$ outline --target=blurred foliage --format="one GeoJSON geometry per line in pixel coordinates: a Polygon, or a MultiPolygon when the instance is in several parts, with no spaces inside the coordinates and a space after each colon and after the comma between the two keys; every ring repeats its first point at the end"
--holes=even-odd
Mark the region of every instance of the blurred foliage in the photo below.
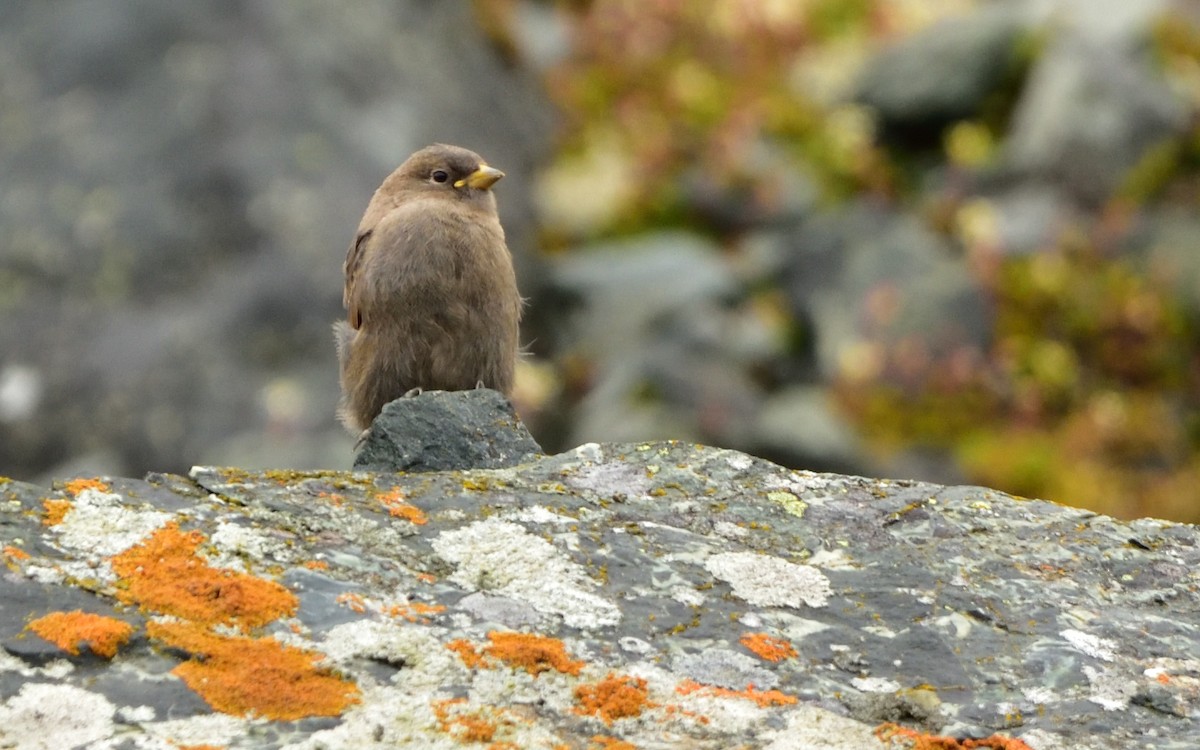
{"type": "MultiPolygon", "coordinates": [[[[648,227],[714,222],[705,208],[732,197],[743,218],[769,217],[783,202],[790,174],[803,173],[833,199],[872,190],[886,194],[894,191],[894,174],[885,151],[875,143],[872,116],[843,96],[861,62],[883,41],[910,29],[924,17],[915,4],[890,0],[652,0],[599,0],[579,5],[572,15],[572,55],[548,74],[548,86],[565,119],[560,155],[546,175],[542,203],[547,217],[550,246],[599,235],[632,233],[648,227]],[[579,183],[587,184],[589,196],[580,196],[579,183]]],[[[740,229],[717,224],[716,232],[740,229]]]]}
{"type": "Polygon", "coordinates": [[[845,378],[837,385],[840,402],[881,449],[898,449],[917,445],[950,451],[973,481],[1023,495],[1054,499],[1121,516],[1151,514],[1193,520],[1200,518],[1194,499],[1200,470],[1200,320],[1186,313],[1166,283],[1136,269],[1130,262],[1105,256],[1073,233],[1039,254],[1001,260],[981,285],[995,305],[994,340],[987,352],[958,352],[946,357],[920,359],[915,367],[903,346],[875,351],[875,366],[856,378],[845,378]]]}
{"type": "MultiPolygon", "coordinates": [[[[993,341],[988,350],[917,360],[904,356],[905,346],[873,348],[868,366],[837,383],[840,401],[881,450],[898,450],[916,445],[949,451],[972,481],[1024,495],[1048,498],[1123,517],[1148,515],[1200,522],[1200,312],[1180,298],[1173,269],[1161,269],[1112,252],[1137,217],[1163,205],[1177,204],[1192,212],[1200,195],[1200,119],[1185,131],[1148,149],[1105,206],[1062,233],[1051,246],[1024,257],[1003,257],[987,245],[994,231],[987,201],[965,201],[956,213],[959,235],[972,257],[982,291],[994,304],[993,341]]],[[[1169,13],[1153,28],[1153,43],[1164,73],[1195,111],[1200,111],[1200,29],[1169,13]]],[[[990,150],[988,141],[966,122],[952,129],[946,143],[947,161],[963,169],[985,163],[990,150]]],[[[939,206],[943,218],[954,210],[939,206]]]]}
{"type": "MultiPolygon", "coordinates": [[[[1198,313],[1173,296],[1177,286],[1113,251],[1115,237],[1152,201],[1200,199],[1200,127],[1150,148],[1099,212],[1080,217],[1049,246],[1026,257],[1007,257],[994,247],[996,215],[986,200],[971,196],[969,186],[1000,159],[1008,118],[988,109],[944,129],[941,156],[890,150],[879,138],[873,112],[853,102],[853,85],[863,63],[886,43],[975,5],[971,0],[590,0],[555,4],[570,34],[569,55],[546,71],[547,86],[564,119],[557,157],[544,174],[538,197],[548,251],[596,238],[686,223],[730,240],[788,210],[800,175],[825,203],[868,194],[891,206],[916,205],[930,225],[957,240],[994,312],[992,340],[986,350],[933,351],[918,336],[889,344],[868,341],[846,353],[843,375],[833,386],[845,411],[874,446],[884,452],[931,448],[950,455],[971,480],[1019,494],[1063,501],[1124,517],[1147,515],[1200,522],[1200,369],[1198,313]],[[924,194],[928,174],[950,174],[949,194],[924,194]],[[732,218],[713,207],[736,207],[732,218]]],[[[1165,16],[1150,40],[1164,75],[1200,112],[1200,34],[1192,24],[1165,16]]],[[[477,0],[497,18],[512,0],[477,0]]],[[[1020,89],[1015,79],[1002,108],[1007,114],[1020,89]]],[[[1025,39],[1030,63],[1041,51],[1033,37],[1025,39]]]]}

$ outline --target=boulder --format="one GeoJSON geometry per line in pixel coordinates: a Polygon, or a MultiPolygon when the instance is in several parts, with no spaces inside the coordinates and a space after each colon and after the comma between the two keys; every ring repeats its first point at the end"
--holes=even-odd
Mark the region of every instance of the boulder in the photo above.
{"type": "MultiPolygon", "coordinates": [[[[951,487],[789,470],[740,452],[674,442],[634,444],[594,444],[500,468],[423,472],[262,471],[197,466],[187,475],[77,479],[45,487],[14,481],[0,483],[0,553],[9,570],[0,580],[0,739],[17,748],[209,745],[248,748],[448,748],[476,742],[523,748],[600,746],[813,749],[888,747],[883,740],[948,735],[940,746],[1086,750],[1113,747],[1193,748],[1200,742],[1199,639],[1200,534],[1195,527],[1148,519],[1129,522],[977,487],[951,487]]],[[[486,394],[471,401],[481,415],[489,410],[486,394]]]]}

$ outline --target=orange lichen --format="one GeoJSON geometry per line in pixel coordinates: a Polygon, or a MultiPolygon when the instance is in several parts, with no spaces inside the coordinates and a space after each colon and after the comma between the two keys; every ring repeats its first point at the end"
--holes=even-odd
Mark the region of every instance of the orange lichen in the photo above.
{"type": "Polygon", "coordinates": [[[465,699],[457,698],[433,702],[432,706],[442,731],[452,735],[459,740],[465,742],[491,742],[498,728],[497,720],[485,716],[484,711],[462,711],[457,709],[465,704],[465,699]]]}
{"type": "Polygon", "coordinates": [[[776,662],[797,656],[797,652],[790,642],[781,638],[774,637],[766,633],[749,633],[741,636],[740,643],[757,656],[767,661],[776,662]]]}
{"type": "Polygon", "coordinates": [[[26,560],[30,558],[29,553],[17,547],[10,545],[3,546],[2,554],[11,560],[26,560]]]}
{"type": "Polygon", "coordinates": [[[580,705],[575,709],[576,713],[596,716],[610,726],[614,719],[638,716],[642,711],[655,705],[649,698],[649,693],[645,679],[609,673],[605,678],[596,682],[583,684],[576,687],[574,693],[576,699],[580,705]]]}
{"type": "Polygon", "coordinates": [[[676,691],[682,695],[688,695],[698,693],[724,698],[737,698],[751,701],[764,708],[774,705],[789,705],[797,703],[796,698],[776,690],[760,691],[752,685],[741,691],[702,684],[686,678],[676,687],[676,691]]]}
{"type": "Polygon", "coordinates": [[[889,722],[876,727],[874,733],[881,742],[891,745],[902,741],[909,750],[977,750],[987,748],[994,750],[1034,750],[1022,740],[994,735],[985,738],[969,739],[958,739],[951,737],[926,734],[889,722]]]}
{"type": "Polygon", "coordinates": [[[339,507],[343,505],[345,500],[344,496],[338,493],[334,493],[323,491],[318,493],[318,497],[327,500],[336,507],[339,507]]]}
{"type": "Polygon", "coordinates": [[[62,523],[66,515],[73,507],[72,501],[63,499],[44,499],[43,504],[46,514],[42,522],[46,526],[54,526],[62,523]]]}
{"type": "Polygon", "coordinates": [[[579,675],[585,662],[570,659],[561,640],[527,633],[491,631],[486,635],[492,643],[484,648],[485,654],[496,658],[513,667],[518,667],[535,676],[551,669],[571,675],[579,675]]]}
{"type": "Polygon", "coordinates": [[[206,744],[204,745],[177,745],[177,750],[227,750],[227,746],[211,745],[206,744]]]}
{"type": "Polygon", "coordinates": [[[102,492],[110,492],[109,485],[98,479],[94,479],[78,478],[65,482],[65,488],[70,495],[76,496],[85,490],[90,489],[102,492]]]}
{"type": "Polygon", "coordinates": [[[195,623],[170,623],[152,622],[147,625],[147,634],[169,646],[191,653],[193,657],[171,670],[215,710],[240,716],[258,716],[275,720],[294,720],[316,716],[337,716],[358,699],[359,691],[355,684],[315,665],[322,655],[281,644],[273,638],[228,637],[216,634],[206,627],[195,623]]]}
{"type": "Polygon", "coordinates": [[[445,647],[458,655],[460,659],[467,668],[472,669],[490,667],[490,661],[482,654],[478,650],[475,646],[465,639],[455,639],[445,644],[445,647]]]}
{"type": "Polygon", "coordinates": [[[416,576],[418,580],[424,583],[429,584],[436,582],[437,578],[434,574],[428,573],[421,573],[416,576]]]}
{"type": "Polygon", "coordinates": [[[362,614],[367,611],[366,601],[362,595],[350,592],[346,592],[337,596],[335,600],[338,604],[343,604],[355,613],[362,614]]]}
{"type": "Polygon", "coordinates": [[[385,611],[389,616],[402,618],[410,622],[426,624],[430,622],[430,615],[438,614],[445,611],[446,607],[442,605],[432,605],[419,602],[412,602],[405,604],[394,604],[385,611]]]}
{"type": "Polygon", "coordinates": [[[631,743],[616,738],[599,735],[595,735],[590,740],[589,749],[590,750],[637,750],[637,746],[631,743]]]}
{"type": "Polygon", "coordinates": [[[199,531],[182,532],[174,521],[161,528],[145,540],[111,559],[112,568],[122,580],[116,595],[121,601],[139,605],[142,609],[172,615],[198,623],[236,625],[244,630],[261,626],[281,616],[294,614],[298,606],[298,599],[279,583],[237,572],[210,567],[205,558],[195,552],[205,538],[199,531]]]}
{"type": "Polygon", "coordinates": [[[321,560],[309,560],[304,563],[304,567],[311,570],[328,570],[330,566],[328,562],[321,560]]]}
{"type": "Polygon", "coordinates": [[[390,492],[376,495],[376,499],[386,507],[391,516],[403,518],[416,525],[423,525],[427,523],[427,518],[420,508],[404,502],[404,496],[402,490],[395,485],[390,492]]]}
{"type": "Polygon", "coordinates": [[[73,655],[78,655],[80,643],[86,644],[91,652],[106,659],[111,659],[120,647],[128,641],[134,630],[133,625],[114,618],[74,610],[70,612],[54,612],[30,622],[27,628],[46,640],[73,655]]]}

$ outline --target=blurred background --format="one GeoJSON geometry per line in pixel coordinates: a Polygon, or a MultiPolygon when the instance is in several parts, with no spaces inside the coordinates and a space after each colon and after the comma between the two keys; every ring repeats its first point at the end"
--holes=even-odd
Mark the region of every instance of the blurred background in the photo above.
{"type": "Polygon", "coordinates": [[[527,307],[516,406],[548,453],[586,442],[676,438],[745,450],[793,467],[990,486],[1121,515],[1200,521],[1200,6],[1188,0],[540,0],[293,2],[65,0],[0,4],[0,474],[22,479],[187,470],[192,464],[348,468],[352,441],[334,420],[338,381],[329,323],[341,316],[341,262],[372,191],[411,151],[436,140],[472,147],[509,175],[496,189],[527,307]]]}

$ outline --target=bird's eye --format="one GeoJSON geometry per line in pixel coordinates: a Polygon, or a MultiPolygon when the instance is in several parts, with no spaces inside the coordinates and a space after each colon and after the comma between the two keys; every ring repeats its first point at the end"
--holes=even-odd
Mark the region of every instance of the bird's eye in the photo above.
{"type": "Polygon", "coordinates": [[[434,170],[431,174],[431,178],[434,182],[441,183],[445,183],[449,178],[448,172],[438,169],[440,170],[434,170]]]}

